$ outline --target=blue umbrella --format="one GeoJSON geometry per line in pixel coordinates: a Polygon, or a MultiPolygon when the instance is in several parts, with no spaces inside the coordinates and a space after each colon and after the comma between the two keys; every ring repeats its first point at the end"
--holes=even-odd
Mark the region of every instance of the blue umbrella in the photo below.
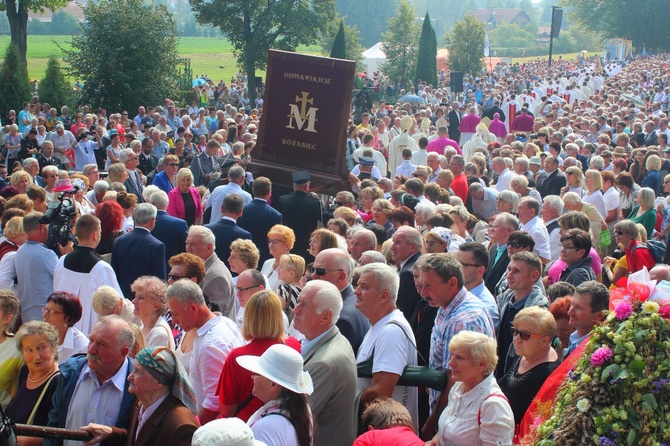
{"type": "Polygon", "coordinates": [[[406,95],[398,99],[398,102],[406,102],[410,103],[419,104],[425,103],[425,101],[422,97],[415,95],[406,95]]]}
{"type": "Polygon", "coordinates": [[[199,78],[197,79],[195,79],[192,84],[193,87],[200,86],[204,85],[206,83],[205,79],[199,78]]]}

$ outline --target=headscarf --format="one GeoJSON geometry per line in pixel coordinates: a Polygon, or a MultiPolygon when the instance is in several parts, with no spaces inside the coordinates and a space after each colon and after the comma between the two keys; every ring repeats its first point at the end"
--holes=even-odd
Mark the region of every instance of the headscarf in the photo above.
{"type": "Polygon", "coordinates": [[[198,412],[196,398],[189,378],[184,368],[177,358],[174,352],[165,347],[150,346],[143,349],[137,354],[135,358],[159,383],[171,387],[171,391],[172,395],[179,399],[185,406],[195,414],[198,412]]]}

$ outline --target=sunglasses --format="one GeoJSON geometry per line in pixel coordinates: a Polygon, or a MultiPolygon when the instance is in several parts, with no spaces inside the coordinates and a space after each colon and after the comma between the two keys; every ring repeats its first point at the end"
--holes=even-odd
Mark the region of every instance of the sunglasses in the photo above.
{"type": "Polygon", "coordinates": [[[509,243],[509,247],[516,249],[524,248],[526,246],[522,244],[517,242],[511,242],[513,243],[509,243]]]}
{"type": "Polygon", "coordinates": [[[183,276],[176,274],[168,274],[168,280],[172,280],[175,281],[179,280],[183,278],[185,278],[185,276],[183,276]]]}
{"type": "Polygon", "coordinates": [[[624,232],[620,231],[616,230],[618,231],[615,231],[615,234],[620,236],[624,235],[624,232]]]}
{"type": "Polygon", "coordinates": [[[528,341],[530,338],[535,337],[545,337],[542,335],[529,333],[520,331],[512,327],[511,331],[514,338],[514,336],[518,336],[524,341],[528,341]]]}
{"type": "Polygon", "coordinates": [[[313,268],[313,274],[315,274],[318,276],[325,276],[328,272],[339,271],[345,271],[342,269],[333,269],[329,270],[324,268],[313,268]]]}
{"type": "Polygon", "coordinates": [[[573,175],[573,173],[572,172],[566,171],[565,174],[568,175],[573,175]]]}

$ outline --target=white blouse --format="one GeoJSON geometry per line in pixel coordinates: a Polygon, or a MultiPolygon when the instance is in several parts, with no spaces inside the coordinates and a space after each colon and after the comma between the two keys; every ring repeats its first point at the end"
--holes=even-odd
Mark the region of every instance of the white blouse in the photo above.
{"type": "Polygon", "coordinates": [[[464,392],[463,382],[457,382],[450,391],[448,405],[440,416],[438,423],[438,433],[441,446],[505,446],[512,445],[515,424],[513,413],[492,373],[468,392],[464,392]]]}

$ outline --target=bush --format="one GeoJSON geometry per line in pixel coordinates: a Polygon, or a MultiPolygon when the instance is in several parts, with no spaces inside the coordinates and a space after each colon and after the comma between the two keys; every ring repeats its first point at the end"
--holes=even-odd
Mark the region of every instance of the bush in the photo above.
{"type": "Polygon", "coordinates": [[[22,103],[30,100],[32,96],[26,65],[21,62],[17,47],[11,44],[7,48],[4,61],[0,70],[0,112],[3,116],[7,114],[10,109],[20,110],[22,103]]]}
{"type": "Polygon", "coordinates": [[[53,56],[49,58],[44,78],[39,84],[39,96],[41,102],[46,102],[55,106],[66,104],[70,105],[72,98],[72,90],[69,85],[61,68],[58,59],[53,56]]]}

